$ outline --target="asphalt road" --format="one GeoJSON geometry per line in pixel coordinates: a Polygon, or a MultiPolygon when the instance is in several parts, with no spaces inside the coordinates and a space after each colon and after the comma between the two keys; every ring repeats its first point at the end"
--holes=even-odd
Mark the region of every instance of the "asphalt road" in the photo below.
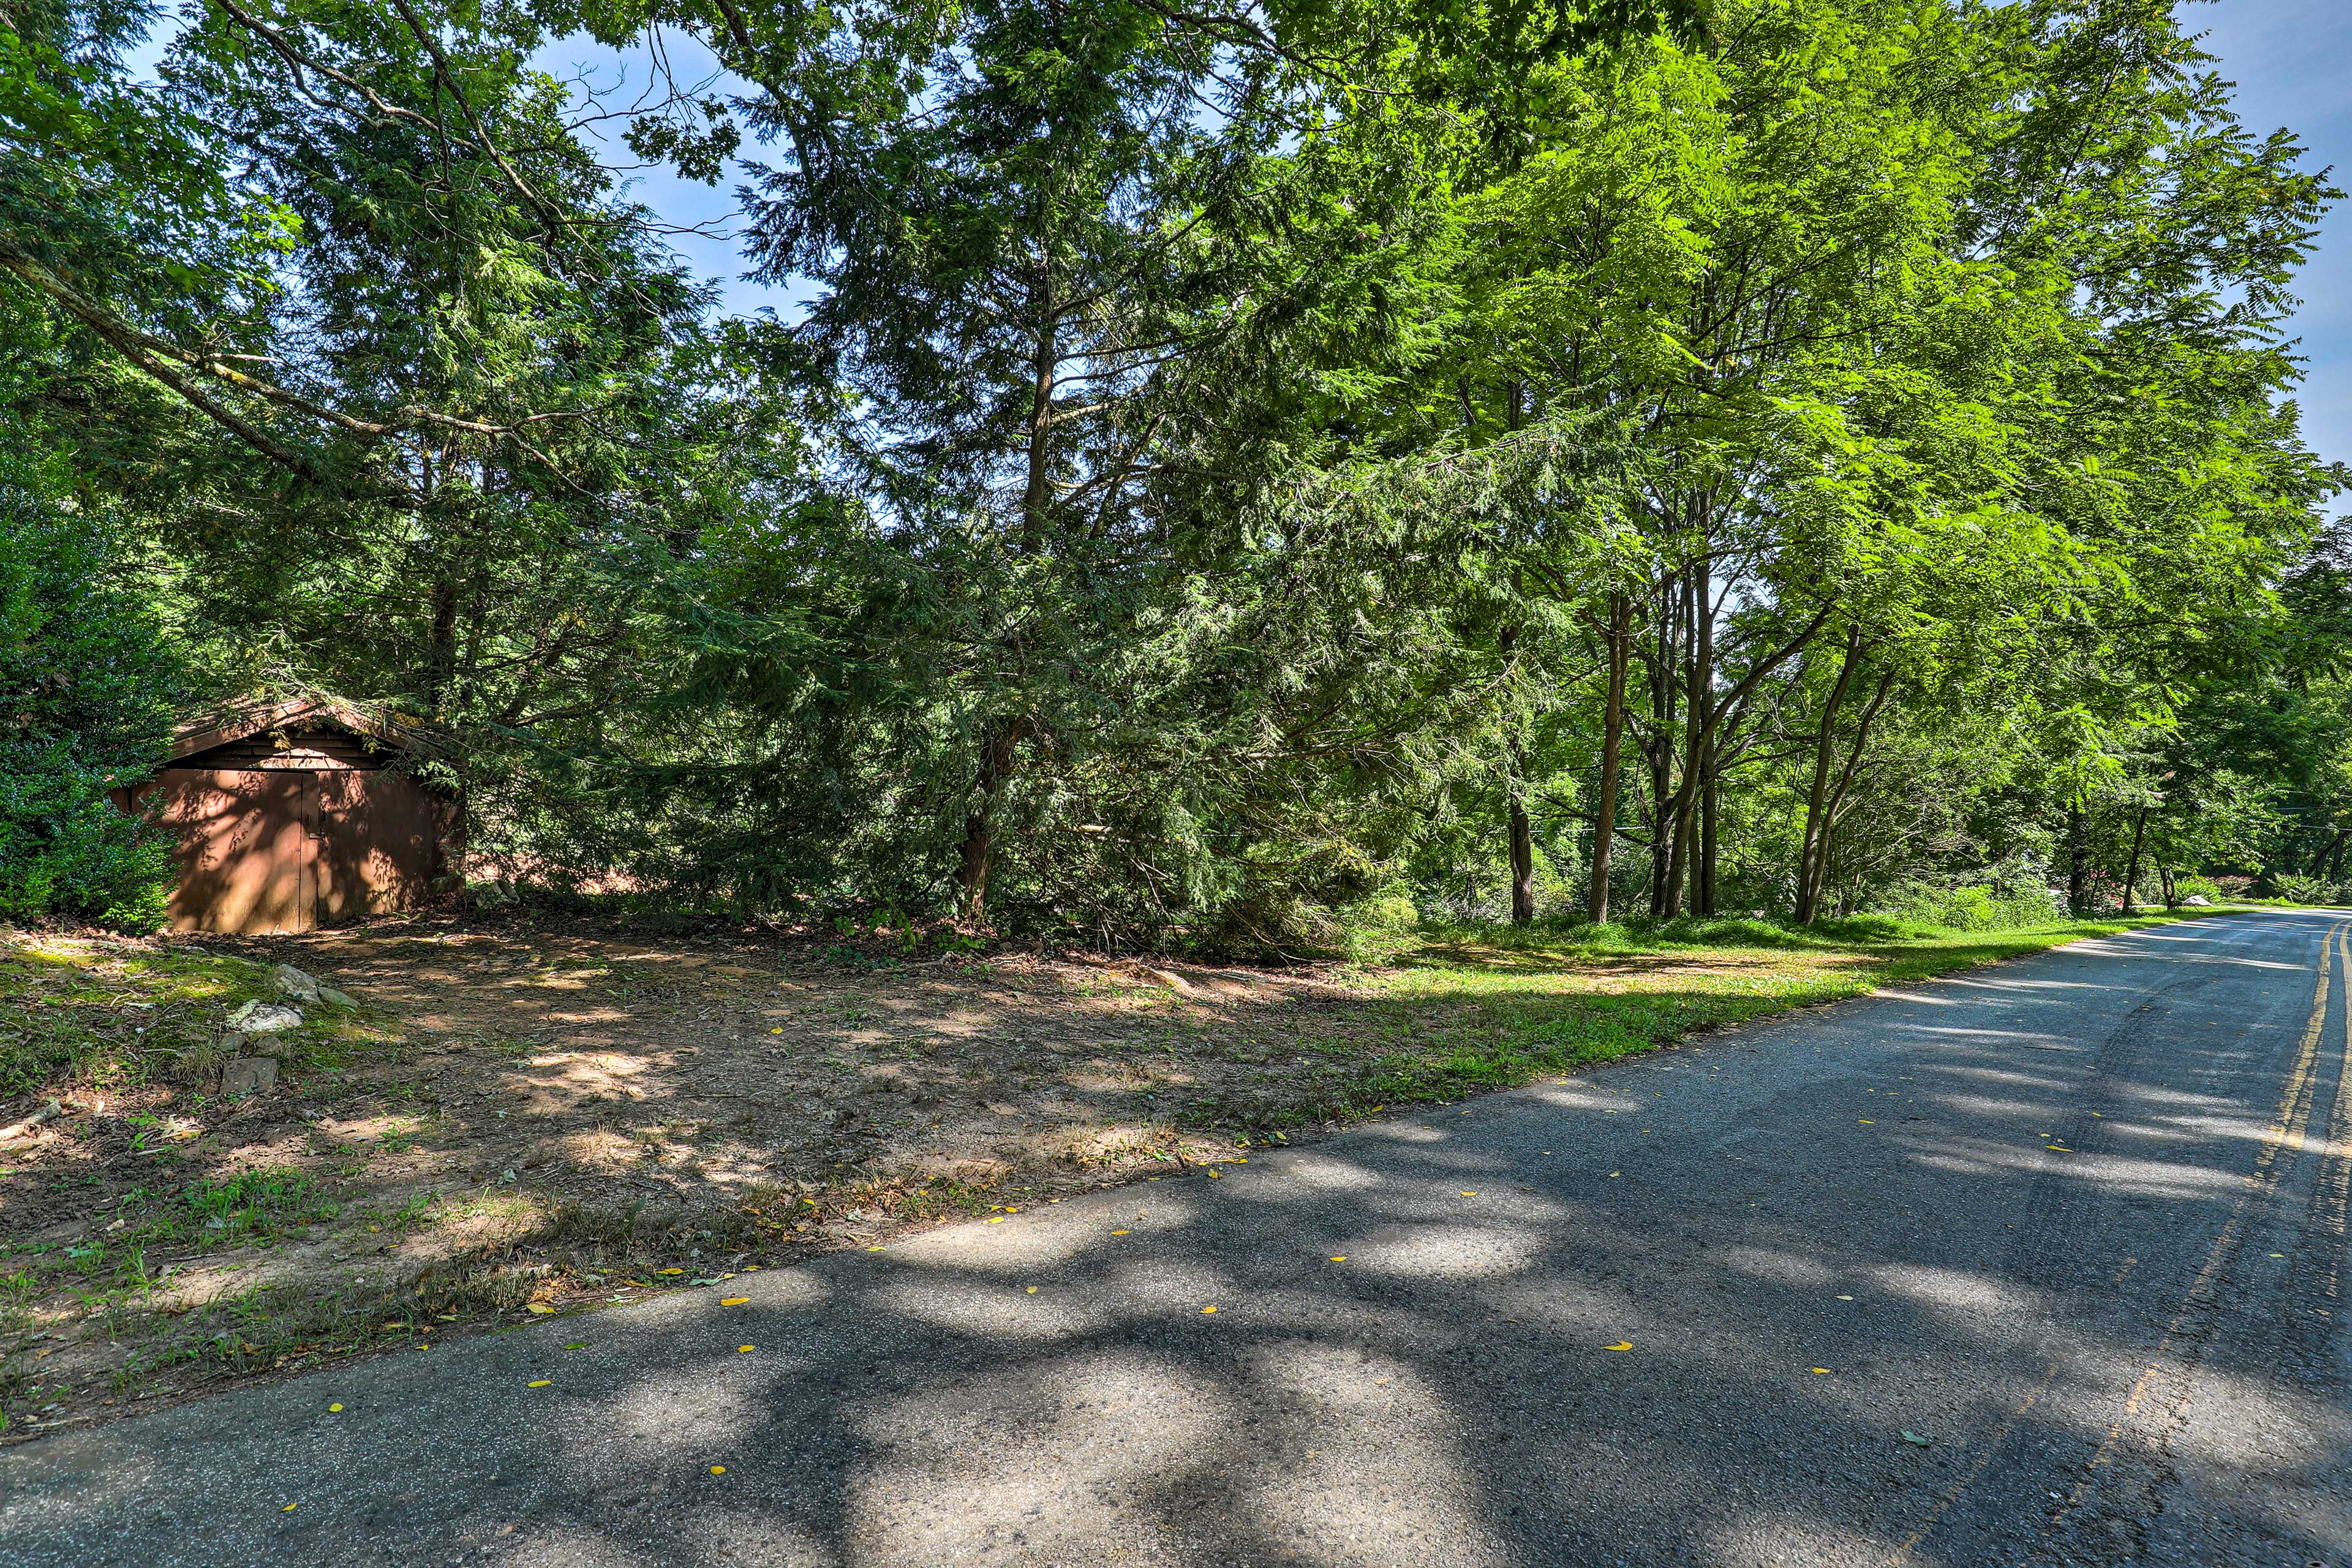
{"type": "Polygon", "coordinates": [[[2343,1321],[2352,1126],[2344,918],[2315,913],[2229,917],[2100,942],[1748,1029],[1561,1081],[1395,1120],[1207,1176],[1150,1183],[629,1308],[236,1394],[0,1452],[0,1564],[2328,1564],[2352,1563],[2352,1370],[2343,1321]]]}

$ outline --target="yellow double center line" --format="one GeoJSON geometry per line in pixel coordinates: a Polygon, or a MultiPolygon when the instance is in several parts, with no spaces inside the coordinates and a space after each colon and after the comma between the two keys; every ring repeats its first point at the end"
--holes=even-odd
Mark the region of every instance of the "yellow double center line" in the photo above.
{"type": "MultiPolygon", "coordinates": [[[[2275,1189],[2288,1166],[2278,1160],[2284,1150],[2302,1147],[2314,1100],[2319,1043],[2329,1002],[2333,962],[2343,953],[2348,985],[2352,984],[2352,945],[2344,935],[2352,921],[2338,921],[2325,936],[2310,1015],[2272,1121],[2264,1131],[2252,1172],[2244,1178],[2244,1189],[2157,1347],[2156,1357],[2127,1393],[2122,1415],[2113,1423],[2052,1522],[2059,1525],[2078,1510],[2103,1468],[2112,1460],[2123,1439],[2123,1433],[2146,1403],[2156,1380],[2164,1374],[2166,1354],[2235,1258],[2245,1221],[2256,1200],[2275,1189]]],[[[2053,1359],[2035,1385],[1988,1436],[1968,1470],[1938,1497],[1927,1514],[1888,1560],[1888,1568],[1904,1568],[1916,1547],[1989,1467],[2011,1431],[2046,1393],[2060,1365],[2053,1359]]],[[[2347,1127],[2346,1083],[2339,1079],[2335,1123],[2347,1127]]],[[[2352,1071],[2352,1007],[2347,1007],[2345,1065],[2352,1071]]],[[[2174,1404],[2186,1403],[2189,1376],[2181,1370],[2174,1404]]],[[[2331,1139],[2331,1155],[2343,1144],[2341,1139],[2331,1139]]]]}

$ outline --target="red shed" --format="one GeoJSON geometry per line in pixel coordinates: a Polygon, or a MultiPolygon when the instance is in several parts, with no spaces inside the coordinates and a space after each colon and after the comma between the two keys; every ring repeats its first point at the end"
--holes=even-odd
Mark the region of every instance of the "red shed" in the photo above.
{"type": "Polygon", "coordinates": [[[418,906],[444,887],[454,868],[460,818],[455,799],[400,764],[439,752],[416,728],[330,699],[311,698],[245,708],[226,722],[210,718],[183,728],[169,761],[151,781],[116,795],[126,809],[150,808],[178,833],[177,883],[169,906],[173,929],[233,933],[289,932],[418,906]]]}

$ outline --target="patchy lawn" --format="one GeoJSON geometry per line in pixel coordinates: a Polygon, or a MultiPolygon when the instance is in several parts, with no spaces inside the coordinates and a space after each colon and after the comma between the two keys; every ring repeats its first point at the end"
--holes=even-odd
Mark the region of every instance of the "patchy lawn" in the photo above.
{"type": "Polygon", "coordinates": [[[1862,921],[1802,933],[1748,921],[1683,922],[1655,931],[1467,931],[1426,938],[1388,965],[1274,971],[1000,953],[919,955],[884,942],[824,945],[714,926],[665,937],[608,922],[507,911],[263,940],[65,936],[0,930],[0,1442],[352,1354],[427,1349],[442,1337],[719,1280],[814,1249],[880,1245],[908,1228],[1051,1201],[1094,1185],[1212,1167],[1402,1104],[1458,1099],[1775,1012],[2109,931],[2122,921],[1966,934],[1862,921]],[[300,1027],[241,1047],[276,1050],[278,1082],[255,1093],[223,1094],[225,1018],[247,1001],[284,1001],[268,971],[282,962],[350,994],[352,1005],[300,1002],[300,1027]]]}

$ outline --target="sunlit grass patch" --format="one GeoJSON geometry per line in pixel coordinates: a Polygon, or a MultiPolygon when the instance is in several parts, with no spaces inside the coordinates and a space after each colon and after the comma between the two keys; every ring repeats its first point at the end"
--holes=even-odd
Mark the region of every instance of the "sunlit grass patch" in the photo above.
{"type": "MultiPolygon", "coordinates": [[[[1359,1056],[1340,1114],[1361,1114],[1369,1106],[1449,1100],[1587,1066],[1787,1010],[1857,997],[1888,984],[1937,975],[2081,940],[2198,917],[2160,912],[2126,920],[2069,921],[2008,930],[1958,931],[1883,916],[1859,916],[1798,928],[1738,918],[1574,927],[1465,926],[1429,931],[1419,948],[1355,977],[1392,1026],[1375,1034],[1400,1046],[1359,1056]]],[[[1328,1112],[1327,1108],[1301,1106],[1297,1120],[1328,1112]]]]}

